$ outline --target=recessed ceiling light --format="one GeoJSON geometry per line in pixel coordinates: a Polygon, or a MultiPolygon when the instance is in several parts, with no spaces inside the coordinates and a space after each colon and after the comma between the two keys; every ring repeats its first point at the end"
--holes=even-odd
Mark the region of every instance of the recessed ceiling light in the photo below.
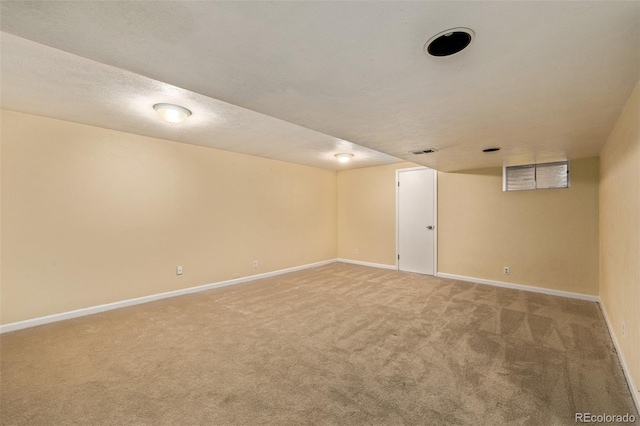
{"type": "Polygon", "coordinates": [[[502,148],[493,147],[495,148],[487,148],[482,150],[482,152],[487,153],[499,151],[502,148]]]}
{"type": "Polygon", "coordinates": [[[459,52],[467,47],[474,38],[475,34],[471,29],[459,27],[460,28],[454,28],[443,31],[430,38],[424,46],[424,51],[430,55],[438,57],[449,56],[459,52]]]}
{"type": "Polygon", "coordinates": [[[180,106],[166,103],[159,103],[152,106],[162,118],[167,121],[171,123],[178,123],[183,121],[187,119],[192,114],[190,110],[180,106]]]}
{"type": "Polygon", "coordinates": [[[338,160],[338,161],[342,163],[346,163],[350,161],[353,156],[353,154],[347,153],[338,153],[340,154],[335,154],[335,156],[338,160]]]}

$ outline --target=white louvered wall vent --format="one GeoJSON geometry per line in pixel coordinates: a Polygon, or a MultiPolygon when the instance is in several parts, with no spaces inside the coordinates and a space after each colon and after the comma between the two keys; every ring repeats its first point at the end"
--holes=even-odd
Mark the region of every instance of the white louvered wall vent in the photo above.
{"type": "Polygon", "coordinates": [[[562,162],[558,162],[505,167],[503,169],[503,191],[518,191],[523,190],[546,189],[569,188],[569,161],[562,162]]]}

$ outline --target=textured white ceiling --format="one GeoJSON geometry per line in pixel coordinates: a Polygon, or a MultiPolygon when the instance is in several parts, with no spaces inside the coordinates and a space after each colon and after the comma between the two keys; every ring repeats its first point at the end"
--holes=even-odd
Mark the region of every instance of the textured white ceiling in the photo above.
{"type": "MultiPolygon", "coordinates": [[[[4,31],[192,91],[393,155],[446,171],[462,169],[597,155],[640,75],[640,2],[589,1],[555,2],[55,2],[1,2],[1,23],[4,31]],[[444,29],[462,26],[475,30],[476,38],[467,50],[447,58],[427,57],[422,50],[425,40],[444,29]],[[436,154],[413,156],[411,150],[437,147],[436,154]],[[481,154],[482,147],[502,146],[500,153],[481,154]]],[[[175,139],[175,134],[168,133],[163,137],[175,139]]]]}
{"type": "Polygon", "coordinates": [[[3,34],[0,43],[2,50],[1,76],[2,108],[124,131],[147,136],[206,146],[214,148],[335,170],[354,168],[393,163],[400,160],[382,153],[259,113],[198,94],[127,71],[103,64],[9,34],[3,34]],[[191,110],[193,115],[181,124],[171,124],[161,119],[152,106],[163,102],[181,105],[191,110]],[[351,162],[344,164],[337,161],[335,154],[345,152],[354,154],[351,162]]]}

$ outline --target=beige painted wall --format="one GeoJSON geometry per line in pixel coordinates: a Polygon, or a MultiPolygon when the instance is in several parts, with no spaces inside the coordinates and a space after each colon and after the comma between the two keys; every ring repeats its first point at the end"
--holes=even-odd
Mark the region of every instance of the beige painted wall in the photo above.
{"type": "MultiPolygon", "coordinates": [[[[546,190],[503,193],[502,188],[502,169],[497,168],[451,173],[438,173],[438,271],[445,273],[592,295],[598,295],[598,158],[571,161],[571,188],[563,190],[546,190]],[[503,265],[511,267],[511,275],[502,274],[503,265]]],[[[395,265],[395,170],[415,166],[411,162],[338,172],[338,254],[340,258],[391,265],[395,265]],[[357,247],[359,255],[353,254],[357,247]]]]}
{"type": "Polygon", "coordinates": [[[439,226],[438,268],[439,272],[593,295],[598,295],[598,157],[571,161],[570,189],[502,192],[502,168],[494,168],[453,173],[440,173],[438,182],[439,226]],[[503,275],[503,266],[511,267],[511,275],[503,275]]]}
{"type": "Polygon", "coordinates": [[[603,305],[611,322],[613,330],[637,388],[640,384],[640,84],[635,89],[624,111],[609,138],[601,154],[600,193],[600,295],[603,305]],[[622,337],[622,322],[627,326],[626,337],[622,337]]]}
{"type": "Polygon", "coordinates": [[[135,135],[57,120],[3,111],[1,147],[2,197],[2,252],[1,323],[7,323],[115,301],[184,288],[336,258],[336,172],[135,135]],[[184,275],[176,276],[176,265],[184,265],[184,275]],[[251,262],[259,260],[259,267],[254,269],[251,262]]]}
{"type": "Polygon", "coordinates": [[[395,219],[396,169],[415,167],[414,163],[400,163],[396,164],[342,171],[338,172],[338,203],[338,258],[389,265],[395,265],[396,247],[395,219]],[[355,255],[354,250],[359,249],[359,254],[355,255]]]}
{"type": "Polygon", "coordinates": [[[2,203],[2,170],[2,155],[1,157],[2,149],[1,137],[2,133],[2,121],[0,118],[0,324],[2,324],[1,320],[2,308],[2,260],[2,203]]]}
{"type": "MultiPolygon", "coordinates": [[[[438,272],[501,281],[593,295],[598,295],[598,158],[571,161],[571,188],[564,190],[546,190],[503,193],[502,188],[502,170],[498,168],[452,173],[438,173],[438,272]],[[502,272],[503,265],[511,267],[511,275],[505,276],[502,272]]],[[[342,258],[391,265],[395,265],[395,169],[416,166],[410,162],[393,165],[366,168],[338,172],[338,256],[342,258]],[[359,255],[353,253],[357,247],[359,255]]]]}

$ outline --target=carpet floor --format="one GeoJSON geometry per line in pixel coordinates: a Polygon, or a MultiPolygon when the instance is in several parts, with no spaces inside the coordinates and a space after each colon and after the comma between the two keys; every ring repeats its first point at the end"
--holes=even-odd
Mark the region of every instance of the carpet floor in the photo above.
{"type": "Polygon", "coordinates": [[[596,303],[394,271],[338,263],[247,283],[150,303],[5,334],[0,337],[0,424],[5,425],[296,425],[305,424],[368,425],[573,425],[576,412],[638,415],[599,307],[596,303]]]}

